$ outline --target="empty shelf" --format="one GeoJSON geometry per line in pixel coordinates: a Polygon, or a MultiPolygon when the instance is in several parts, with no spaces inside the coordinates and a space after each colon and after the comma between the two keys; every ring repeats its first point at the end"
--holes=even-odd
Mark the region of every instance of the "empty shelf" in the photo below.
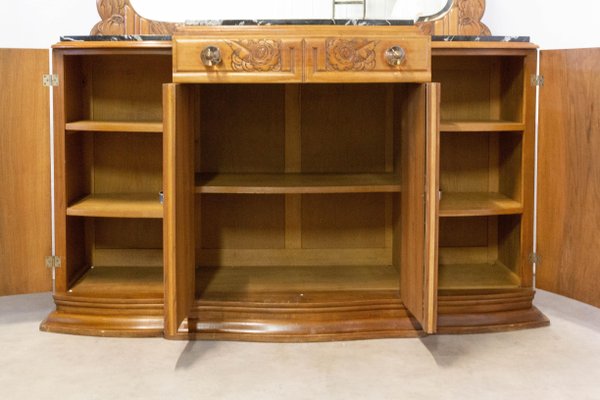
{"type": "Polygon", "coordinates": [[[518,276],[501,263],[497,262],[492,264],[461,264],[439,265],[439,276],[438,289],[443,290],[485,289],[502,289],[519,287],[520,282],[518,276]]]}
{"type": "Polygon", "coordinates": [[[322,193],[357,193],[380,192],[400,192],[401,188],[399,176],[392,174],[198,174],[197,179],[196,193],[269,194],[299,194],[322,193]]]}
{"type": "Polygon", "coordinates": [[[227,293],[246,294],[267,292],[296,293],[324,291],[397,291],[399,287],[399,274],[392,266],[351,266],[265,267],[199,267],[196,271],[197,297],[204,297],[213,293],[227,293]]]}
{"type": "Polygon", "coordinates": [[[494,215],[499,215],[520,214],[523,210],[522,204],[502,194],[496,193],[475,192],[467,193],[469,192],[461,193],[443,192],[441,197],[439,215],[443,217],[487,216],[494,215]]]}
{"type": "Polygon", "coordinates": [[[75,284],[69,292],[70,294],[80,296],[92,296],[97,297],[102,296],[111,297],[134,298],[162,298],[164,289],[163,276],[163,267],[92,267],[75,284]]]}
{"type": "Polygon", "coordinates": [[[523,131],[525,128],[525,123],[501,120],[442,120],[440,126],[440,131],[445,132],[486,132],[509,131],[523,131]]]}
{"type": "Polygon", "coordinates": [[[140,122],[118,121],[102,121],[82,120],[80,121],[70,122],[66,124],[66,131],[85,131],[108,132],[127,132],[150,133],[162,133],[163,129],[163,125],[162,122],[140,122]]]}
{"type": "Polygon", "coordinates": [[[121,194],[108,193],[106,194],[92,194],[76,202],[67,208],[67,215],[72,216],[101,217],[128,218],[163,218],[163,207],[159,200],[159,193],[143,193],[121,194]]]}

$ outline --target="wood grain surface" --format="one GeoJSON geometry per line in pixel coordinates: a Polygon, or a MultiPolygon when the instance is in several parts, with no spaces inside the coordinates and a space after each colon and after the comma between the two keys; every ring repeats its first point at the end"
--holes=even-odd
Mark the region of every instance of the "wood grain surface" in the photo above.
{"type": "Polygon", "coordinates": [[[600,279],[600,258],[597,253],[600,246],[600,114],[598,107],[600,96],[600,49],[542,51],[541,68],[546,82],[541,89],[540,115],[538,193],[538,253],[542,257],[537,267],[537,287],[557,293],[600,307],[600,291],[597,286],[600,279]]]}
{"type": "Polygon", "coordinates": [[[49,99],[49,89],[42,86],[42,75],[49,72],[49,59],[48,50],[1,49],[0,54],[0,73],[4,78],[0,83],[0,180],[3,189],[0,195],[0,260],[0,295],[6,295],[46,291],[51,289],[51,273],[45,266],[45,257],[51,255],[51,229],[49,99]]]}

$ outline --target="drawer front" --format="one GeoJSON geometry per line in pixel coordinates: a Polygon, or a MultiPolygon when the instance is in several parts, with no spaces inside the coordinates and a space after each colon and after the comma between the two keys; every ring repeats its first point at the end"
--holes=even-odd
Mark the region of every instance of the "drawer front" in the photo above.
{"type": "Polygon", "coordinates": [[[305,49],[305,82],[426,82],[431,80],[430,53],[430,37],[412,37],[404,38],[382,37],[327,37],[306,40],[305,49]]]}
{"type": "Polygon", "coordinates": [[[228,83],[233,82],[302,82],[302,39],[256,37],[248,38],[191,38],[179,37],[174,40],[173,56],[174,70],[173,78],[174,82],[228,83]]]}

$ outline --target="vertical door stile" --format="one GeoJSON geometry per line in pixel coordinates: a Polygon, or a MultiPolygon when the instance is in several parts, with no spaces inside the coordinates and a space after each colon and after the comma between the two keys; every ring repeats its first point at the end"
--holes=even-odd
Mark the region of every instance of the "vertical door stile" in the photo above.
{"type": "Polygon", "coordinates": [[[426,287],[424,304],[426,320],[426,333],[436,333],[437,323],[438,257],[439,206],[439,178],[440,120],[439,116],[440,104],[440,83],[427,84],[427,113],[426,136],[426,154],[425,221],[425,236],[424,278],[426,287]]]}
{"type": "Polygon", "coordinates": [[[194,108],[195,100],[193,87],[176,84],[164,84],[163,89],[164,117],[163,169],[164,211],[164,233],[165,315],[165,337],[177,336],[181,324],[188,316],[193,304],[195,296],[195,259],[194,240],[194,135],[195,127],[194,118],[195,112],[194,108]]]}

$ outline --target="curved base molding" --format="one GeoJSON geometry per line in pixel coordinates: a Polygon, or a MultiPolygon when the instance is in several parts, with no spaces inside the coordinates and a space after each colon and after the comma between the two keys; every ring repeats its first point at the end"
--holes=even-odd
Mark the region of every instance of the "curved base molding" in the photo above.
{"type": "MultiPolygon", "coordinates": [[[[425,335],[418,323],[407,311],[398,295],[391,292],[370,296],[356,296],[348,293],[333,300],[328,294],[312,294],[299,302],[292,302],[287,295],[272,296],[268,299],[254,298],[198,300],[194,305],[189,318],[183,322],[177,334],[166,338],[190,340],[230,340],[264,342],[310,342],[389,338],[421,337],[425,335]]],[[[160,300],[106,299],[74,298],[67,296],[57,297],[58,310],[50,314],[40,327],[41,331],[96,336],[125,337],[149,337],[164,336],[163,304],[160,300]]],[[[439,299],[438,334],[482,333],[506,331],[547,326],[549,321],[532,303],[534,292],[528,288],[509,292],[504,291],[479,293],[465,292],[441,293],[439,299]]]]}
{"type": "Polygon", "coordinates": [[[512,292],[493,292],[476,295],[469,294],[439,295],[438,334],[481,333],[507,331],[548,326],[550,322],[547,317],[532,305],[534,291],[530,289],[523,289],[512,292]]]}
{"type": "Polygon", "coordinates": [[[190,317],[182,324],[179,334],[170,338],[177,339],[208,339],[268,342],[309,342],[385,338],[418,337],[424,335],[418,322],[408,314],[398,295],[390,292],[389,294],[355,300],[341,297],[332,301],[325,295],[312,294],[299,303],[286,301],[284,296],[269,303],[261,302],[257,299],[248,301],[197,301],[190,317]]]}
{"type": "Polygon", "coordinates": [[[104,298],[88,298],[65,295],[55,295],[57,310],[51,313],[40,325],[40,331],[81,335],[109,337],[152,337],[163,336],[164,326],[164,305],[162,299],[126,299],[104,298]]]}

